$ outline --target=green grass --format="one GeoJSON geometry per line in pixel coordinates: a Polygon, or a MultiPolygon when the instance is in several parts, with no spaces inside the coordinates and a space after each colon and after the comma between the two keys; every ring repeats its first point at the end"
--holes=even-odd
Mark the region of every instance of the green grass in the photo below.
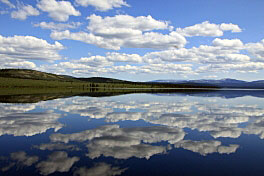
{"type": "Polygon", "coordinates": [[[85,90],[93,88],[102,89],[128,88],[140,88],[144,89],[149,88],[212,88],[214,87],[209,85],[187,84],[177,84],[155,83],[133,82],[115,79],[109,78],[96,77],[88,78],[78,78],[65,75],[59,75],[32,70],[22,69],[2,69],[0,72],[0,88],[11,88],[9,89],[17,88],[48,89],[46,88],[53,89],[59,89],[57,90],[66,89],[81,89],[85,90]]]}

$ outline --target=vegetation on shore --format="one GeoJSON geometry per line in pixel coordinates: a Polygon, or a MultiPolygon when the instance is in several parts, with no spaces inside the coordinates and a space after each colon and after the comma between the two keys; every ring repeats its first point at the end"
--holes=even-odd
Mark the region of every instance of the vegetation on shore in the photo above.
{"type": "Polygon", "coordinates": [[[213,86],[208,85],[192,84],[172,84],[156,83],[134,82],[126,81],[115,79],[98,77],[86,78],[77,78],[69,76],[63,75],[59,75],[32,70],[22,69],[2,69],[0,72],[0,88],[6,88],[10,89],[19,88],[42,89],[53,89],[58,92],[63,91],[63,92],[71,90],[71,92],[77,90],[75,89],[82,90],[89,90],[98,89],[98,91],[106,89],[127,88],[140,88],[144,89],[151,88],[218,88],[213,86]]]}

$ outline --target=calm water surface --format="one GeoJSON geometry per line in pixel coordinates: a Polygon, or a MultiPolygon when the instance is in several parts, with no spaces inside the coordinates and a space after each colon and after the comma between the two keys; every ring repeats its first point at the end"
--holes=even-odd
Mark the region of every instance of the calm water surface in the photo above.
{"type": "Polygon", "coordinates": [[[225,92],[207,93],[195,95],[181,94],[135,94],[107,97],[97,97],[79,96],[32,103],[0,103],[0,175],[8,175],[12,176],[21,175],[63,175],[86,176],[109,176],[120,175],[143,176],[166,175],[170,176],[225,175],[243,175],[262,176],[264,171],[264,103],[263,92],[225,92]]]}

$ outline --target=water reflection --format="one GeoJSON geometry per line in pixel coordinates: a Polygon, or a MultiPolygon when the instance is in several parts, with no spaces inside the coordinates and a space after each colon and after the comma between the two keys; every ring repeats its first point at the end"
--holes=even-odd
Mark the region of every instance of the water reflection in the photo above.
{"type": "Polygon", "coordinates": [[[113,167],[110,165],[106,163],[97,163],[93,166],[95,167],[90,168],[82,167],[80,168],[74,172],[74,176],[111,176],[120,175],[128,168],[121,169],[118,167],[113,167]]]}
{"type": "MultiPolygon", "coordinates": [[[[18,175],[18,171],[25,174],[34,173],[33,175],[74,175],[78,176],[97,175],[153,175],[153,173],[142,170],[137,163],[145,164],[154,163],[146,170],[150,171],[154,168],[156,174],[160,175],[169,170],[177,171],[180,175],[184,175],[187,171],[182,169],[180,173],[171,161],[180,162],[197,161],[205,164],[201,171],[210,165],[218,166],[220,159],[223,165],[229,160],[222,160],[223,157],[234,159],[238,156],[247,155],[251,157],[248,145],[254,144],[260,155],[264,153],[263,149],[264,127],[264,106],[262,98],[250,97],[243,97],[230,99],[211,97],[173,95],[166,96],[143,94],[127,95],[115,97],[73,97],[40,102],[32,104],[20,104],[0,103],[0,143],[2,147],[0,151],[0,164],[1,172],[5,175],[18,175]],[[167,159],[169,163],[166,167],[162,168],[157,167],[167,159]],[[209,157],[214,157],[213,162],[209,157]]],[[[233,167],[239,175],[247,174],[238,168],[233,167]]],[[[222,175],[209,171],[207,175],[222,175]]],[[[258,159],[252,157],[253,161],[258,159]]],[[[257,168],[257,164],[252,163],[257,168]]]]}
{"type": "Polygon", "coordinates": [[[57,121],[62,116],[59,114],[57,114],[52,111],[45,111],[47,112],[31,113],[14,113],[4,116],[0,117],[0,135],[9,134],[9,135],[20,136],[32,136],[34,135],[43,133],[52,128],[56,131],[57,131],[63,127],[64,126],[57,121]]]}

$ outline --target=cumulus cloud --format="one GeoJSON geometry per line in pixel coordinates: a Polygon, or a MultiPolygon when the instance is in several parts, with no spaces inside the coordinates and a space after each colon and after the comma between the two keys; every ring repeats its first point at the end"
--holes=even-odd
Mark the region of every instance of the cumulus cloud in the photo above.
{"type": "Polygon", "coordinates": [[[186,74],[190,74],[194,73],[192,71],[191,64],[151,64],[147,65],[137,66],[126,64],[127,65],[115,66],[114,66],[106,68],[97,68],[89,70],[85,70],[77,69],[72,72],[79,75],[91,74],[95,74],[99,72],[98,71],[101,73],[112,74],[119,74],[123,73],[136,74],[163,74],[172,73],[180,75],[186,74]]]}
{"type": "Polygon", "coordinates": [[[264,63],[260,62],[248,62],[248,63],[230,64],[215,65],[211,64],[204,66],[198,68],[197,72],[205,73],[212,72],[228,72],[233,71],[242,73],[246,73],[250,72],[255,73],[259,71],[264,70],[264,63]]]}
{"type": "Polygon", "coordinates": [[[57,30],[58,31],[68,29],[75,29],[82,25],[82,23],[78,22],[65,23],[61,23],[47,22],[41,22],[33,25],[36,27],[39,27],[43,29],[57,30]]]}
{"type": "Polygon", "coordinates": [[[10,154],[10,158],[12,162],[8,165],[0,169],[4,172],[8,171],[10,169],[14,166],[17,165],[17,167],[27,167],[31,166],[35,163],[38,162],[39,158],[38,156],[31,156],[27,155],[24,151],[18,151],[20,152],[15,152],[10,154]]]}
{"type": "MultiPolygon", "coordinates": [[[[115,50],[120,50],[121,47],[134,48],[150,48],[159,49],[174,48],[175,46],[179,47],[183,47],[186,43],[186,39],[182,36],[174,32],[173,32],[169,34],[163,34],[155,32],[147,32],[143,34],[130,36],[130,34],[126,36],[122,34],[123,37],[117,36],[119,37],[113,37],[109,38],[95,35],[93,33],[79,32],[71,32],[68,30],[64,31],[53,31],[50,36],[55,40],[60,40],[67,39],[81,41],[85,43],[92,44],[102,48],[110,49],[115,50]]],[[[118,35],[121,34],[119,30],[118,35]]]]}
{"type": "Polygon", "coordinates": [[[111,10],[111,9],[115,8],[119,8],[123,6],[130,6],[123,0],[102,0],[98,1],[90,0],[75,0],[76,3],[80,5],[85,7],[90,6],[92,6],[96,8],[96,10],[103,11],[111,10]]]}
{"type": "Polygon", "coordinates": [[[69,18],[69,16],[79,16],[82,14],[72,6],[71,2],[67,1],[46,0],[40,0],[37,5],[38,8],[43,11],[48,13],[51,18],[57,21],[67,21],[69,18]]]}
{"type": "Polygon", "coordinates": [[[31,104],[0,104],[0,118],[3,117],[5,117],[11,114],[20,113],[24,113],[35,109],[36,107],[35,105],[31,104]]]}
{"type": "Polygon", "coordinates": [[[215,39],[214,39],[212,43],[213,43],[214,46],[224,47],[231,48],[242,48],[243,46],[243,44],[241,40],[237,39],[221,39],[217,38],[215,39]]]}
{"type": "Polygon", "coordinates": [[[72,105],[60,107],[61,110],[65,112],[69,112],[75,114],[79,114],[81,116],[88,116],[92,118],[98,119],[103,118],[105,117],[107,113],[112,112],[112,109],[110,108],[97,107],[93,105],[78,104],[74,104],[72,105]]]}
{"type": "Polygon", "coordinates": [[[248,125],[244,130],[243,128],[243,132],[246,134],[253,134],[257,135],[262,139],[264,139],[264,117],[262,116],[261,118],[259,117],[254,118],[254,121],[248,125]]]}
{"type": "Polygon", "coordinates": [[[145,158],[149,159],[153,155],[160,153],[164,153],[167,149],[166,147],[162,146],[154,146],[145,143],[155,143],[163,141],[166,141],[170,143],[176,143],[184,138],[185,134],[182,130],[177,128],[161,127],[157,126],[153,127],[124,128],[121,128],[117,125],[112,125],[110,126],[106,126],[100,127],[95,129],[73,134],[54,134],[50,136],[51,140],[54,142],[63,142],[67,143],[70,141],[76,141],[80,142],[89,141],[89,145],[88,143],[87,146],[89,153],[86,155],[92,158],[96,158],[102,155],[107,156],[111,156],[115,158],[122,159],[126,159],[132,157],[145,158]]]}
{"type": "Polygon", "coordinates": [[[121,175],[124,171],[125,173],[126,167],[125,169],[121,169],[118,167],[113,167],[109,164],[105,163],[97,163],[93,166],[95,167],[90,168],[82,167],[78,169],[74,172],[74,176],[110,176],[121,175]]]}
{"type": "Polygon", "coordinates": [[[37,156],[28,156],[24,151],[20,151],[20,152],[11,153],[10,155],[11,159],[17,161],[18,166],[19,165],[26,166],[30,166],[37,162],[39,159],[39,157],[37,156]]]}
{"type": "Polygon", "coordinates": [[[262,41],[255,43],[249,43],[245,45],[246,50],[250,53],[249,54],[253,56],[253,60],[256,61],[263,62],[264,60],[264,38],[262,41]]]}
{"type": "MultiPolygon", "coordinates": [[[[201,103],[188,100],[171,102],[169,103],[157,101],[128,101],[124,102],[114,101],[102,101],[98,99],[91,99],[88,101],[77,97],[71,105],[62,105],[59,109],[63,111],[75,113],[80,115],[98,119],[100,118],[112,123],[129,120],[131,121],[144,120],[144,121],[152,124],[161,125],[183,129],[185,128],[196,129],[201,132],[207,132],[214,138],[226,137],[231,138],[238,138],[242,133],[251,134],[255,134],[264,138],[264,130],[263,125],[264,109],[257,105],[236,104],[232,105],[228,104],[212,103],[201,103]],[[117,112],[113,109],[122,109],[124,112],[117,112]],[[142,112],[134,112],[133,109],[140,109],[142,112]],[[241,128],[240,124],[247,124],[245,128],[241,128]]],[[[85,136],[89,137],[92,131],[88,131],[81,134],[75,134],[76,140],[79,139],[84,141],[88,140],[95,141],[94,144],[97,144],[95,137],[90,138],[80,137],[85,136]]],[[[68,137],[64,135],[57,135],[51,138],[56,142],[65,142],[67,143],[72,140],[74,141],[74,137],[68,137]]],[[[112,131],[119,129],[116,127],[107,127],[107,129],[97,129],[98,139],[101,138],[102,131],[106,131],[110,135],[112,131]]],[[[129,133],[125,130],[127,138],[129,133]]]]}
{"type": "Polygon", "coordinates": [[[143,60],[148,63],[174,62],[186,62],[208,64],[213,63],[217,64],[217,63],[221,64],[225,63],[243,63],[250,62],[251,58],[247,55],[238,53],[245,48],[244,44],[238,39],[221,39],[217,38],[212,42],[212,46],[205,45],[201,45],[198,47],[193,47],[189,49],[184,48],[168,50],[147,53],[143,56],[143,60]]]}
{"type": "Polygon", "coordinates": [[[78,61],[75,62],[80,63],[88,66],[95,67],[102,67],[109,66],[113,65],[113,63],[108,61],[108,59],[106,57],[102,56],[93,56],[89,57],[86,57],[82,58],[78,61]]]}
{"type": "MultiPolygon", "coordinates": [[[[239,27],[233,24],[212,24],[207,21],[193,26],[181,29],[181,27],[167,34],[157,32],[153,32],[153,30],[172,30],[173,28],[168,21],[157,20],[149,16],[141,16],[135,17],[127,15],[117,15],[112,17],[108,16],[104,17],[93,14],[87,17],[89,21],[87,28],[90,32],[70,32],[69,30],[61,31],[54,31],[50,34],[52,38],[58,40],[66,39],[75,40],[98,46],[98,47],[115,50],[119,50],[123,47],[130,48],[142,48],[165,49],[183,48],[187,42],[184,36],[222,36],[224,31],[230,30],[233,32],[240,32],[239,27]]],[[[243,43],[237,39],[228,41],[226,40],[217,39],[212,43],[216,46],[220,46],[224,47],[223,44],[228,44],[224,46],[229,48],[227,49],[231,50],[232,44],[243,46],[243,43]]]]}
{"type": "Polygon", "coordinates": [[[15,8],[15,5],[13,4],[8,0],[0,0],[0,2],[1,2],[7,5],[11,8],[15,8]]]}
{"type": "Polygon", "coordinates": [[[68,172],[71,168],[75,162],[79,161],[79,158],[77,157],[68,157],[68,155],[66,152],[58,151],[59,152],[54,152],[48,156],[48,159],[37,164],[36,166],[39,170],[41,175],[47,175],[51,174],[55,172],[68,172]]]}
{"type": "MultiPolygon", "coordinates": [[[[170,29],[169,22],[165,21],[156,20],[149,15],[150,16],[139,16],[135,17],[128,15],[117,15],[113,17],[108,16],[104,18],[100,16],[94,14],[86,18],[90,21],[88,26],[87,27],[89,30],[97,35],[102,36],[107,36],[109,31],[108,30],[112,31],[119,30],[129,30],[136,31],[133,33],[137,33],[137,31],[149,31],[161,29],[170,29]]],[[[118,31],[115,32],[118,33],[118,31]]]]}
{"type": "Polygon", "coordinates": [[[242,30],[238,25],[230,23],[229,24],[223,23],[220,25],[220,29],[224,31],[232,31],[230,32],[237,33],[242,32],[242,30]]]}
{"type": "MultiPolygon", "coordinates": [[[[244,44],[240,39],[223,39],[217,38],[212,41],[212,45],[201,45],[197,47],[188,48],[170,49],[145,53],[144,55],[112,52],[107,52],[105,56],[95,55],[97,56],[84,57],[78,60],[63,62],[55,66],[59,69],[67,68],[72,73],[80,75],[101,73],[106,74],[126,73],[133,74],[163,74],[174,73],[180,75],[185,74],[185,75],[206,73],[211,72],[257,72],[263,70],[262,57],[263,44],[264,42],[252,43],[244,44]],[[199,64],[198,68],[193,64],[199,64]],[[245,53],[246,50],[249,54],[245,53]]],[[[85,41],[89,38],[88,43],[96,43],[104,47],[115,47],[112,49],[120,49],[119,45],[122,43],[119,39],[110,41],[114,43],[110,43],[100,36],[96,36],[91,33],[72,33],[69,31],[63,31],[59,32],[55,31],[51,34],[54,34],[56,39],[73,38],[81,41],[85,41]]],[[[147,43],[148,47],[155,43],[154,38],[150,44],[146,38],[143,43],[139,43],[138,47],[147,43]]],[[[136,42],[132,40],[125,44],[130,45],[134,45],[136,42]]],[[[157,41],[157,45],[162,44],[157,41]]],[[[154,44],[152,47],[155,48],[154,44]]],[[[146,35],[147,33],[142,34],[146,35]]]]}
{"type": "Polygon", "coordinates": [[[184,140],[175,144],[175,147],[178,148],[183,148],[190,151],[198,153],[204,156],[209,155],[207,154],[215,153],[226,154],[235,153],[236,151],[239,147],[239,145],[232,144],[228,146],[222,146],[220,141],[198,141],[184,140]]]}
{"type": "Polygon", "coordinates": [[[223,36],[225,30],[226,31],[237,32],[241,32],[242,30],[238,27],[240,26],[231,23],[227,24],[226,23],[218,24],[210,23],[209,21],[205,21],[205,22],[184,28],[177,28],[176,31],[181,34],[188,37],[197,36],[210,36],[212,37],[223,36]]]}
{"type": "Polygon", "coordinates": [[[121,53],[113,52],[110,52],[106,53],[106,58],[108,61],[115,62],[124,62],[139,63],[143,62],[143,61],[141,56],[137,54],[131,54],[121,53]]]}
{"type": "Polygon", "coordinates": [[[1,65],[0,68],[18,68],[22,69],[20,68],[29,69],[35,69],[37,68],[35,63],[28,61],[15,61],[11,62],[7,62],[1,65]]]}
{"type": "MultiPolygon", "coordinates": [[[[133,157],[140,158],[144,158],[148,159],[152,156],[158,154],[164,154],[166,151],[166,147],[162,146],[154,146],[147,144],[140,144],[128,146],[115,146],[109,147],[106,145],[102,145],[96,146],[96,144],[88,144],[87,147],[89,151],[90,152],[86,155],[92,159],[99,157],[102,155],[106,157],[113,157],[117,159],[127,159],[133,157]]],[[[122,141],[117,141],[120,142],[124,142],[122,141]]]]}
{"type": "MultiPolygon", "coordinates": [[[[65,68],[72,71],[72,73],[80,75],[91,74],[101,73],[102,74],[118,74],[122,73],[139,74],[146,74],[150,73],[155,74],[160,74],[173,73],[181,75],[184,74],[193,74],[192,64],[187,64],[165,63],[159,62],[155,63],[151,63],[150,59],[151,58],[142,57],[136,54],[114,53],[107,53],[106,56],[97,56],[85,57],[78,60],[73,60],[66,62],[61,62],[58,64],[56,64],[57,69],[61,69],[65,68]],[[122,62],[125,64],[119,65],[114,65],[115,62],[122,62]],[[142,65],[132,65],[134,63],[138,63],[142,65]],[[143,62],[150,62],[147,64],[143,62]],[[142,60],[145,59],[145,61],[142,60]]],[[[48,66],[47,69],[51,69],[48,66]]]]}
{"type": "Polygon", "coordinates": [[[91,33],[81,32],[71,32],[68,30],[64,30],[66,31],[53,31],[50,36],[55,40],[61,40],[66,39],[80,41],[86,43],[95,45],[99,47],[108,49],[119,50],[121,45],[119,40],[115,39],[103,40],[105,39],[99,36],[95,36],[95,35],[91,33]]]}
{"type": "Polygon", "coordinates": [[[40,14],[39,11],[30,5],[20,5],[19,4],[18,9],[17,11],[13,11],[11,14],[11,17],[16,19],[23,20],[27,19],[28,16],[38,16],[40,14]]]}
{"type": "Polygon", "coordinates": [[[40,150],[52,150],[50,151],[55,150],[79,150],[77,146],[73,145],[67,145],[60,143],[50,143],[48,144],[42,144],[38,146],[34,146],[34,148],[36,148],[40,150]]]}
{"type": "Polygon", "coordinates": [[[88,16],[89,24],[87,28],[91,33],[83,32],[71,32],[68,30],[57,32],[59,31],[54,31],[50,34],[52,38],[58,40],[67,39],[81,41],[86,43],[95,45],[102,48],[110,49],[114,50],[118,50],[122,47],[135,48],[149,48],[160,49],[173,48],[177,47],[180,48],[184,46],[187,42],[185,38],[181,35],[174,31],[168,34],[164,34],[152,31],[154,30],[169,29],[172,28],[167,21],[161,21],[153,19],[151,16],[143,16],[135,17],[127,15],[117,15],[113,17],[103,17],[95,15],[88,16]]]}
{"type": "Polygon", "coordinates": [[[49,129],[54,128],[55,132],[64,126],[57,121],[61,116],[52,112],[46,111],[48,112],[36,113],[18,113],[10,114],[6,116],[0,117],[0,136],[6,134],[17,136],[31,136],[42,133],[46,132],[49,129]]]}
{"type": "Polygon", "coordinates": [[[23,60],[57,60],[61,59],[61,56],[57,52],[65,48],[64,47],[64,46],[58,42],[56,42],[53,44],[48,43],[46,40],[41,39],[31,36],[21,36],[5,37],[0,35],[0,60],[4,60],[3,64],[4,63],[7,62],[8,64],[9,60],[13,60],[12,61],[11,65],[19,66],[19,64],[26,65],[28,65],[33,68],[34,64],[30,62],[24,62],[18,63],[18,61],[22,59],[23,60]]]}

